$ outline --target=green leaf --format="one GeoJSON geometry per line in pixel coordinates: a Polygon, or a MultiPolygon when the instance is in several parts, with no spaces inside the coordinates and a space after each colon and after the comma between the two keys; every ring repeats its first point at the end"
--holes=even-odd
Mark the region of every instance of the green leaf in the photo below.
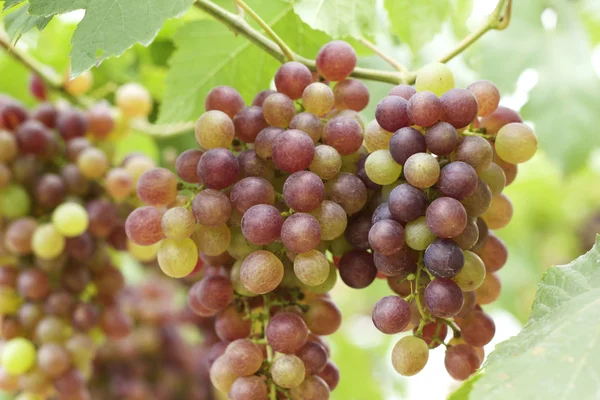
{"type": "Polygon", "coordinates": [[[384,3],[390,18],[393,33],[397,35],[402,41],[408,44],[415,55],[423,45],[427,43],[441,30],[443,23],[451,12],[452,6],[448,0],[429,0],[425,1],[403,0],[385,0],[384,3]]]}
{"type": "Polygon", "coordinates": [[[377,30],[378,22],[376,12],[376,0],[297,0],[294,4],[294,10],[300,17],[303,21],[314,29],[323,31],[335,38],[348,37],[353,37],[358,38],[371,35],[377,30]]]}
{"type": "Polygon", "coordinates": [[[470,16],[472,11],[473,5],[473,0],[452,0],[452,7],[453,9],[451,13],[451,22],[454,33],[460,38],[465,37],[468,33],[468,29],[466,25],[466,21],[470,16]]]}
{"type": "Polygon", "coordinates": [[[600,43],[600,3],[594,0],[582,0],[577,3],[579,12],[587,30],[590,38],[593,44],[597,44],[600,43]]]}
{"type": "Polygon", "coordinates": [[[600,80],[593,69],[590,61],[591,45],[574,6],[567,2],[553,1],[551,6],[558,16],[556,29],[544,29],[540,18],[542,13],[548,6],[547,2],[542,0],[514,2],[511,23],[508,30],[490,33],[471,51],[470,63],[483,77],[496,83],[505,94],[512,92],[521,73],[528,68],[535,69],[539,76],[538,84],[529,92],[529,100],[522,110],[523,119],[534,122],[541,146],[566,172],[572,172],[585,165],[591,151],[600,144],[600,137],[593,127],[600,126],[600,115],[597,111],[600,106],[600,80]]]}
{"type": "Polygon", "coordinates": [[[5,0],[4,3],[3,7],[3,11],[5,11],[25,1],[26,0],[5,0]]]}
{"type": "Polygon", "coordinates": [[[86,9],[85,16],[78,26],[72,38],[71,67],[71,76],[76,76],[107,58],[120,55],[137,42],[146,45],[150,44],[166,20],[178,16],[187,10],[191,4],[193,0],[174,0],[170,1],[152,0],[141,1],[129,0],[31,0],[30,13],[37,15],[48,16],[80,9],[86,9]]]}
{"type": "MultiPolygon", "coordinates": [[[[204,110],[204,99],[209,90],[218,85],[229,85],[235,87],[249,104],[254,96],[260,91],[269,88],[272,79],[280,63],[241,35],[236,35],[221,23],[209,20],[188,21],[175,35],[174,41],[177,49],[170,60],[170,69],[166,79],[166,88],[159,117],[159,123],[196,120],[204,110]]],[[[327,35],[311,29],[293,12],[293,5],[288,1],[274,0],[266,4],[261,0],[247,2],[295,51],[307,57],[314,58],[320,46],[330,39],[327,35]]]]}
{"type": "Polygon", "coordinates": [[[529,320],[519,335],[499,344],[494,352],[490,354],[480,378],[475,382],[468,382],[473,388],[466,397],[470,400],[523,399],[535,400],[558,399],[597,399],[600,392],[600,380],[598,374],[600,370],[600,236],[598,236],[595,246],[586,254],[566,265],[549,268],[538,288],[529,320]]]}
{"type": "Polygon", "coordinates": [[[41,32],[51,20],[52,16],[49,17],[32,15],[28,14],[28,4],[25,5],[6,15],[5,20],[5,29],[10,38],[15,38],[24,34],[35,27],[41,32]]]}

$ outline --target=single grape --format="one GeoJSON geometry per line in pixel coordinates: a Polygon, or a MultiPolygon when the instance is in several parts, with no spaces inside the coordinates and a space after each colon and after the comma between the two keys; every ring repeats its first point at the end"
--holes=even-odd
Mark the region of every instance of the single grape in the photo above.
{"type": "Polygon", "coordinates": [[[441,63],[432,63],[425,66],[418,71],[415,84],[415,88],[418,92],[423,91],[428,91],[433,92],[436,96],[441,96],[454,87],[454,77],[449,67],[441,63]]]}
{"type": "Polygon", "coordinates": [[[326,349],[319,343],[309,339],[306,344],[301,349],[296,352],[296,356],[303,362],[307,375],[316,375],[323,371],[327,363],[328,355],[326,349]]]}
{"type": "Polygon", "coordinates": [[[420,132],[413,128],[407,127],[398,130],[391,138],[389,144],[390,153],[396,162],[402,165],[404,165],[408,158],[413,155],[419,153],[425,153],[427,150],[426,140],[420,132]]]}
{"type": "Polygon", "coordinates": [[[397,342],[392,351],[392,363],[395,370],[400,374],[404,376],[414,376],[424,368],[428,360],[429,354],[429,350],[428,346],[423,339],[413,336],[405,336],[397,342]]]}
{"type": "Polygon", "coordinates": [[[408,222],[404,229],[404,233],[406,244],[411,248],[415,250],[422,251],[426,249],[436,238],[435,234],[433,234],[427,225],[426,218],[424,217],[419,217],[418,219],[408,222]]]}
{"type": "Polygon", "coordinates": [[[382,128],[390,132],[394,132],[404,127],[410,126],[410,120],[407,111],[408,101],[401,97],[397,96],[387,96],[380,101],[377,105],[375,115],[377,121],[382,128]]]}
{"type": "Polygon", "coordinates": [[[491,191],[494,196],[501,194],[503,190],[506,185],[506,175],[503,169],[496,163],[492,162],[487,169],[480,174],[481,179],[486,183],[487,183],[491,191]]]}
{"type": "Polygon", "coordinates": [[[230,363],[230,368],[239,376],[249,376],[254,374],[259,370],[262,365],[264,358],[261,348],[249,339],[238,339],[228,344],[226,348],[225,353],[230,363]]]}
{"type": "Polygon", "coordinates": [[[202,184],[209,188],[219,190],[229,187],[236,181],[239,171],[239,162],[233,153],[227,149],[220,148],[217,148],[206,151],[201,157],[197,167],[197,173],[202,184]]]}
{"type": "Polygon", "coordinates": [[[289,207],[300,212],[310,212],[316,209],[320,205],[324,198],[325,194],[325,188],[323,183],[317,175],[311,172],[305,171],[300,171],[294,173],[287,178],[283,187],[284,200],[289,207]]]}
{"type": "Polygon", "coordinates": [[[18,152],[18,145],[15,136],[4,130],[0,130],[0,162],[6,163],[13,160],[17,156],[18,152]]]}
{"type": "Polygon", "coordinates": [[[273,363],[270,370],[272,379],[277,385],[286,389],[291,389],[299,386],[304,380],[306,373],[305,366],[302,360],[298,357],[294,355],[283,355],[277,358],[273,363]]]}
{"type": "Polygon", "coordinates": [[[252,104],[252,106],[257,106],[262,107],[264,102],[268,96],[269,96],[277,91],[268,89],[267,90],[263,90],[258,93],[254,98],[252,104]]]}
{"type": "Polygon", "coordinates": [[[353,79],[346,79],[336,84],[334,88],[335,104],[336,109],[340,110],[344,110],[348,109],[356,111],[362,111],[368,105],[370,96],[368,87],[361,81],[353,79]]]}
{"type": "Polygon", "coordinates": [[[221,148],[228,148],[231,144],[233,140],[235,132],[233,121],[228,115],[221,111],[217,110],[211,110],[201,115],[195,124],[195,136],[199,145],[205,149],[221,148]]]}
{"type": "Polygon", "coordinates": [[[225,194],[219,191],[212,189],[205,189],[197,194],[192,202],[192,211],[196,219],[200,224],[211,227],[217,227],[227,222],[231,214],[232,204],[225,194]]]}
{"type": "Polygon", "coordinates": [[[213,386],[218,390],[225,393],[229,392],[233,384],[239,377],[233,370],[229,361],[226,355],[222,355],[216,359],[210,368],[210,380],[213,386]]]}
{"type": "Polygon", "coordinates": [[[484,116],[481,120],[481,127],[485,129],[486,133],[487,134],[495,136],[501,128],[507,124],[512,123],[521,123],[523,122],[521,118],[518,113],[508,108],[502,106],[498,106],[490,115],[484,116]]]}
{"type": "Polygon", "coordinates": [[[70,202],[62,204],[53,211],[52,218],[52,222],[57,231],[67,237],[73,237],[81,235],[88,228],[89,222],[88,214],[84,207],[76,203],[70,202]]]}
{"type": "Polygon", "coordinates": [[[504,194],[500,194],[492,197],[491,203],[487,211],[481,216],[490,229],[500,229],[506,226],[512,218],[513,212],[513,207],[509,198],[504,194]]]}
{"type": "Polygon", "coordinates": [[[199,183],[199,178],[197,172],[197,168],[199,161],[203,154],[203,152],[199,150],[193,149],[189,149],[180,154],[177,158],[175,167],[178,176],[184,181],[190,183],[199,183]]]}
{"type": "Polygon", "coordinates": [[[274,80],[277,91],[286,95],[293,100],[300,99],[306,87],[312,83],[312,75],[309,69],[302,63],[291,61],[283,64],[278,70],[275,75],[274,80]]]}
{"type": "Polygon", "coordinates": [[[404,164],[404,171],[405,179],[413,186],[419,188],[427,188],[432,186],[437,182],[440,175],[440,167],[436,158],[429,154],[425,153],[416,153],[409,157],[404,164]]]}
{"type": "Polygon", "coordinates": [[[376,252],[373,253],[374,262],[378,272],[382,275],[387,276],[396,276],[407,271],[416,271],[416,266],[418,259],[418,253],[404,245],[397,253],[395,253],[389,256],[376,252]]]}
{"type": "Polygon", "coordinates": [[[451,154],[456,148],[459,141],[459,137],[455,128],[450,124],[446,122],[440,121],[427,128],[425,135],[425,141],[428,149],[434,154],[441,156],[451,154]]]}
{"type": "Polygon", "coordinates": [[[189,210],[183,207],[175,207],[168,210],[162,215],[161,224],[162,232],[167,238],[176,239],[180,239],[189,238],[194,233],[196,220],[195,222],[194,214],[189,210]]]}
{"type": "Polygon", "coordinates": [[[333,91],[329,86],[320,82],[314,82],[306,87],[302,95],[302,103],[306,111],[318,116],[323,116],[328,113],[332,109],[335,100],[333,91]]]}
{"type": "Polygon", "coordinates": [[[194,242],[188,238],[178,240],[176,239],[166,238],[161,241],[157,256],[158,262],[161,269],[168,276],[176,278],[180,278],[189,275],[194,269],[198,260],[198,250],[194,242]]]}
{"type": "Polygon", "coordinates": [[[88,179],[98,179],[104,176],[109,167],[109,162],[105,153],[99,149],[91,147],[82,151],[78,158],[76,163],[81,175],[88,179]]]}
{"type": "Polygon", "coordinates": [[[288,127],[296,112],[296,108],[292,99],[283,93],[273,93],[263,102],[263,114],[265,119],[270,125],[275,127],[286,128],[288,127]]]}
{"type": "Polygon", "coordinates": [[[463,267],[458,274],[451,279],[465,292],[470,292],[476,290],[483,282],[486,275],[486,271],[484,263],[478,255],[470,251],[464,251],[464,263],[463,267]]]}
{"type": "Polygon", "coordinates": [[[309,310],[305,313],[304,318],[309,330],[314,334],[324,336],[335,333],[340,327],[342,320],[341,312],[337,306],[332,302],[326,299],[315,299],[307,304],[309,310]]]}
{"type": "Polygon", "coordinates": [[[38,268],[28,268],[19,275],[17,282],[17,288],[19,293],[26,299],[36,301],[44,299],[50,292],[50,280],[47,273],[38,268]]]}
{"type": "Polygon", "coordinates": [[[312,140],[314,144],[318,143],[323,133],[324,126],[319,117],[314,114],[307,112],[303,112],[298,114],[294,117],[290,123],[290,129],[300,130],[308,135],[312,140]]]}
{"type": "Polygon", "coordinates": [[[400,297],[396,296],[386,296],[377,302],[372,311],[372,319],[375,326],[384,334],[396,334],[402,332],[406,327],[410,321],[410,308],[407,302],[400,297]]]}
{"type": "Polygon", "coordinates": [[[297,213],[288,217],[284,222],[281,228],[281,240],[287,249],[295,253],[305,253],[314,249],[317,247],[321,239],[321,228],[316,218],[309,214],[303,213],[297,213]]]}
{"type": "Polygon", "coordinates": [[[468,215],[472,217],[476,217],[480,216],[486,212],[490,206],[492,200],[492,196],[491,191],[489,187],[483,180],[479,179],[477,186],[474,193],[461,201],[468,215]]]}
{"type": "Polygon", "coordinates": [[[537,151],[538,141],[534,131],[528,126],[522,123],[509,123],[501,128],[496,135],[495,145],[495,149],[499,157],[507,162],[514,164],[522,163],[532,158],[537,151]]]}
{"type": "Polygon", "coordinates": [[[372,226],[371,217],[368,213],[361,213],[350,219],[348,226],[345,233],[345,238],[352,247],[363,250],[369,249],[369,232],[372,226]]]}
{"type": "Polygon", "coordinates": [[[62,137],[66,142],[77,137],[84,137],[88,129],[88,121],[84,114],[79,110],[72,108],[67,108],[59,111],[56,120],[56,127],[62,137]]]}
{"type": "Polygon", "coordinates": [[[481,173],[487,169],[492,161],[493,157],[493,150],[489,142],[483,138],[478,136],[469,136],[462,138],[457,148],[455,155],[455,161],[462,161],[472,166],[478,174],[481,173]]]}
{"type": "Polygon", "coordinates": [[[377,269],[373,259],[373,255],[363,250],[355,250],[345,253],[339,263],[339,271],[340,277],[345,284],[354,289],[360,289],[369,286],[374,280],[377,274],[377,269]]]}
{"type": "Polygon", "coordinates": [[[424,127],[431,126],[441,119],[443,113],[443,109],[441,101],[434,93],[427,91],[420,91],[411,96],[407,106],[407,112],[408,116],[414,125],[418,125],[424,127]]]}
{"type": "Polygon", "coordinates": [[[342,81],[350,75],[356,66],[357,58],[355,50],[346,42],[340,40],[336,40],[328,43],[321,48],[318,53],[316,59],[316,67],[319,74],[327,80],[332,81],[342,81]]]}
{"type": "Polygon", "coordinates": [[[231,239],[231,233],[229,227],[225,224],[214,227],[208,227],[197,223],[195,231],[191,238],[194,242],[200,252],[208,256],[217,256],[225,252],[229,246],[231,239]]]}
{"type": "Polygon", "coordinates": [[[458,200],[462,200],[474,194],[477,188],[478,182],[477,172],[467,163],[460,161],[456,161],[448,164],[442,168],[437,186],[440,193],[444,196],[450,197],[458,200]]]}
{"type": "Polygon", "coordinates": [[[244,102],[242,97],[237,90],[229,86],[217,86],[210,90],[205,99],[205,107],[206,111],[217,110],[223,112],[232,118],[240,111],[244,108],[244,102]]]}
{"type": "Polygon", "coordinates": [[[408,184],[401,184],[392,190],[388,199],[388,206],[391,213],[395,220],[402,222],[410,222],[424,215],[427,208],[427,199],[423,191],[408,184]]]}
{"type": "Polygon", "coordinates": [[[443,115],[442,119],[457,128],[462,128],[467,126],[477,117],[478,109],[478,105],[477,100],[471,92],[465,89],[457,88],[453,88],[444,93],[440,98],[443,109],[443,115]]]}
{"type": "Polygon", "coordinates": [[[65,348],[55,344],[45,344],[38,349],[37,356],[37,363],[41,370],[43,371],[52,378],[57,378],[67,371],[70,365],[70,358],[68,353],[65,348]]]}
{"type": "Polygon", "coordinates": [[[4,343],[3,345],[1,357],[2,368],[10,374],[13,375],[19,375],[24,373],[31,369],[35,365],[36,357],[36,350],[34,344],[30,341],[24,338],[14,338],[4,343]]]}
{"type": "Polygon", "coordinates": [[[11,99],[4,104],[0,104],[0,125],[6,129],[13,131],[20,125],[29,118],[28,112],[23,105],[16,101],[11,99]]]}
{"type": "Polygon", "coordinates": [[[395,162],[388,150],[377,150],[368,156],[365,162],[365,171],[369,179],[375,183],[381,185],[386,185],[395,182],[399,177],[402,170],[402,166],[395,162]]]}
{"type": "Polygon", "coordinates": [[[335,148],[341,155],[348,155],[354,153],[361,147],[363,139],[363,129],[359,123],[354,119],[347,117],[339,116],[327,121],[323,130],[323,139],[324,143],[335,148]]]}
{"type": "Polygon", "coordinates": [[[367,189],[360,179],[352,174],[346,173],[340,173],[336,178],[327,182],[325,186],[326,190],[326,197],[342,206],[347,215],[353,215],[362,209],[366,204],[368,197],[367,189]]]}
{"type": "Polygon", "coordinates": [[[339,383],[340,377],[340,372],[336,365],[332,361],[328,361],[324,369],[319,373],[319,377],[323,379],[326,383],[330,390],[332,391],[336,388],[339,383]]]}
{"type": "Polygon", "coordinates": [[[210,276],[205,276],[197,285],[194,292],[199,303],[204,307],[210,310],[221,310],[226,308],[231,302],[233,300],[234,292],[232,283],[229,278],[219,275],[212,275],[210,276]]]}
{"type": "Polygon", "coordinates": [[[502,240],[492,233],[489,234],[480,248],[476,250],[476,252],[484,262],[487,272],[495,272],[502,268],[507,261],[508,253],[506,246],[502,240]]]}
{"type": "Polygon", "coordinates": [[[461,289],[454,281],[448,279],[438,278],[429,283],[425,289],[424,296],[425,305],[430,312],[435,316],[442,318],[449,318],[455,316],[462,308],[464,301],[463,295],[461,289]]]}
{"type": "Polygon", "coordinates": [[[268,397],[268,389],[266,381],[263,377],[255,376],[249,376],[247,377],[241,377],[236,379],[233,383],[229,391],[228,396],[229,400],[266,400],[268,397]]]}
{"type": "Polygon", "coordinates": [[[250,334],[252,325],[250,320],[244,318],[245,314],[236,310],[235,306],[230,306],[216,315],[215,322],[215,332],[220,339],[223,340],[233,341],[238,339],[247,338],[250,334]]]}
{"type": "Polygon", "coordinates": [[[253,293],[261,294],[267,293],[275,289],[283,279],[284,269],[282,262],[271,252],[263,250],[259,250],[252,253],[245,258],[241,267],[240,278],[246,289],[253,293]]]}
{"type": "Polygon", "coordinates": [[[447,349],[444,362],[447,371],[454,379],[461,380],[465,380],[470,376],[475,373],[481,364],[481,360],[475,349],[471,346],[467,344],[460,344],[451,346],[447,349]]]}
{"type": "Polygon", "coordinates": [[[96,138],[103,139],[107,137],[115,128],[115,123],[112,110],[106,103],[97,103],[89,109],[86,113],[88,124],[88,129],[96,138]]]}
{"type": "Polygon", "coordinates": [[[317,145],[315,149],[314,157],[309,166],[309,170],[314,173],[320,178],[326,180],[335,178],[341,170],[342,164],[342,157],[336,149],[327,145],[317,145]]]}
{"type": "Polygon", "coordinates": [[[476,98],[478,106],[478,116],[487,116],[493,113],[498,107],[500,99],[500,94],[498,88],[492,82],[485,80],[481,80],[470,84],[467,88],[476,98]]]}
{"type": "Polygon", "coordinates": [[[389,96],[399,96],[405,98],[406,100],[410,100],[410,99],[416,92],[415,88],[409,85],[405,84],[401,84],[392,88],[389,93],[389,96]]]}
{"type": "Polygon", "coordinates": [[[449,278],[458,274],[463,267],[464,263],[464,254],[460,247],[452,240],[444,239],[436,239],[432,244],[428,246],[424,254],[424,264],[428,271],[436,277],[445,278],[449,278]]]}
{"type": "MultiPolygon", "coordinates": [[[[252,106],[251,107],[245,108],[238,112],[233,119],[233,123],[235,128],[235,135],[241,140],[246,143],[254,143],[258,134],[264,129],[268,127],[268,125],[263,115],[262,107],[252,106]]],[[[227,146],[218,146],[221,147],[229,147],[227,146]]]]}
{"type": "Polygon", "coordinates": [[[65,247],[65,237],[55,228],[53,224],[48,223],[38,226],[33,234],[32,239],[32,249],[34,254],[39,258],[49,260],[58,257],[63,251],[65,247]]]}
{"type": "Polygon", "coordinates": [[[306,344],[308,335],[308,327],[301,317],[296,314],[288,312],[281,312],[276,314],[272,317],[267,325],[265,332],[265,336],[268,343],[272,346],[275,351],[286,354],[293,354],[306,344]]]}
{"type": "Polygon", "coordinates": [[[45,101],[47,98],[47,89],[44,80],[37,74],[34,73],[29,76],[29,90],[32,96],[41,101],[45,101]]]}
{"type": "Polygon", "coordinates": [[[300,386],[291,389],[290,392],[291,400],[328,400],[330,397],[330,390],[326,382],[321,378],[317,376],[307,376],[300,386]]]}
{"type": "Polygon", "coordinates": [[[477,297],[478,304],[482,305],[491,304],[497,300],[500,294],[501,288],[501,282],[499,278],[496,273],[487,273],[483,283],[475,292],[477,297]]]}
{"type": "Polygon", "coordinates": [[[152,98],[149,92],[142,85],[135,83],[128,83],[121,86],[115,91],[115,102],[117,106],[126,117],[133,118],[145,117],[149,115],[152,109],[152,98]]]}
{"type": "Polygon", "coordinates": [[[324,254],[317,250],[311,250],[304,253],[298,254],[294,260],[294,273],[301,282],[309,286],[317,286],[322,284],[326,281],[330,274],[330,266],[324,254]]]}
{"type": "Polygon", "coordinates": [[[92,88],[93,84],[93,76],[91,71],[86,71],[75,77],[71,78],[69,69],[67,70],[65,75],[65,80],[63,84],[64,89],[72,96],[80,96],[88,92],[92,88]]]}
{"type": "Polygon", "coordinates": [[[257,136],[254,144],[257,155],[261,158],[265,160],[270,160],[272,157],[272,153],[273,145],[277,136],[278,136],[285,131],[281,128],[273,127],[267,127],[260,132],[257,136]]]}
{"type": "Polygon", "coordinates": [[[318,208],[310,213],[317,219],[321,228],[321,240],[332,240],[342,235],[346,229],[347,225],[347,216],[343,208],[333,201],[324,200],[318,208]]]}
{"type": "Polygon", "coordinates": [[[283,171],[291,173],[300,171],[308,168],[314,156],[315,148],[313,141],[306,133],[298,130],[287,130],[276,137],[273,146],[272,154],[273,160],[276,166],[283,171]]]}
{"type": "Polygon", "coordinates": [[[393,133],[385,130],[380,126],[376,120],[372,120],[365,129],[364,136],[364,146],[371,152],[378,150],[386,150],[390,149],[390,141],[393,133]]]}
{"type": "Polygon", "coordinates": [[[264,204],[260,204],[252,207],[245,212],[242,220],[241,227],[245,238],[250,242],[254,244],[267,245],[279,239],[282,227],[284,221],[278,209],[272,206],[264,204]]]}
{"type": "Polygon", "coordinates": [[[57,109],[50,103],[41,103],[32,111],[31,118],[35,119],[43,123],[47,128],[54,129],[56,126],[56,121],[58,114],[57,109]]]}
{"type": "Polygon", "coordinates": [[[464,230],[457,236],[453,237],[452,240],[456,242],[463,250],[468,250],[473,248],[477,243],[479,239],[479,228],[474,218],[468,218],[467,223],[464,230]]]}
{"type": "Polygon", "coordinates": [[[48,147],[49,143],[49,133],[46,127],[41,123],[35,120],[27,120],[17,128],[15,135],[20,152],[24,154],[32,154],[40,156],[40,155],[44,154],[48,147]]]}
{"type": "Polygon", "coordinates": [[[32,237],[38,225],[36,219],[29,217],[25,217],[16,220],[7,226],[4,236],[4,245],[9,252],[19,255],[26,255],[31,253],[32,249],[32,237]]]}
{"type": "Polygon", "coordinates": [[[368,240],[370,245],[374,251],[387,255],[392,255],[400,251],[404,244],[404,229],[398,222],[388,219],[386,220],[382,220],[374,224],[370,229],[368,235],[368,240]]]}

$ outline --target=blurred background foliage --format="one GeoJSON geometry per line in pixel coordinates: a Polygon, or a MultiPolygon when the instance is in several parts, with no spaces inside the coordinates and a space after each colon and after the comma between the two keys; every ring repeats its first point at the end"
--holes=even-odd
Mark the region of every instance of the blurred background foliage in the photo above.
{"type": "MultiPolygon", "coordinates": [[[[501,272],[503,291],[499,301],[493,305],[500,324],[507,323],[513,328],[498,332],[502,339],[518,330],[519,324],[527,320],[537,285],[545,269],[551,265],[566,263],[590,248],[600,223],[594,216],[600,213],[600,49],[600,2],[596,0],[519,0],[514,2],[512,20],[508,30],[490,32],[464,53],[450,62],[460,87],[475,79],[490,79],[498,85],[504,96],[502,104],[520,110],[525,120],[534,126],[540,140],[540,151],[532,161],[519,167],[518,180],[504,191],[512,199],[515,212],[511,224],[498,232],[509,248],[509,260],[501,272]]],[[[112,99],[114,89],[121,84],[132,81],[140,82],[152,92],[156,105],[151,121],[167,122],[194,121],[203,110],[203,99],[208,90],[217,85],[234,85],[248,101],[257,92],[269,86],[279,63],[268,55],[192,6],[181,18],[168,20],[149,47],[136,44],[119,57],[108,58],[92,70],[95,79],[91,97],[112,99]]],[[[445,54],[465,35],[483,23],[496,4],[496,0],[386,0],[350,1],[332,0],[321,14],[314,14],[314,1],[254,0],[248,2],[298,54],[313,59],[320,46],[335,36],[346,36],[359,52],[361,66],[386,69],[391,68],[355,38],[365,36],[388,54],[414,69],[445,54]]],[[[366,290],[358,291],[338,285],[332,294],[344,312],[345,325],[333,338],[334,359],[341,369],[342,381],[332,398],[339,400],[366,400],[416,398],[410,387],[421,380],[406,381],[392,372],[388,357],[393,339],[377,333],[370,322],[371,305],[389,292],[385,280],[379,280],[366,290]]],[[[17,46],[57,71],[67,73],[73,33],[84,14],[78,11],[53,18],[43,30],[20,31],[26,4],[2,14],[4,29],[18,40],[17,46]]],[[[119,155],[133,150],[145,152],[168,166],[178,152],[197,145],[191,132],[173,137],[153,137],[141,132],[133,132],[118,142],[119,155]]],[[[29,72],[3,51],[0,55],[0,90],[29,104],[35,103],[28,90],[29,72]]],[[[366,121],[373,119],[375,105],[390,90],[390,85],[370,82],[371,103],[362,115],[366,121]]],[[[233,10],[233,1],[217,0],[220,5],[233,10]]]]}

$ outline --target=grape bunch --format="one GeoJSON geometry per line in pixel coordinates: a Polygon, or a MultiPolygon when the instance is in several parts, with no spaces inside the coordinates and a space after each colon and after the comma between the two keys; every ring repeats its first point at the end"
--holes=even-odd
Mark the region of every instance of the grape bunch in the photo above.
{"type": "Polygon", "coordinates": [[[199,148],[186,150],[176,159],[175,173],[163,168],[149,169],[137,181],[137,195],[146,205],[131,212],[125,227],[130,243],[146,249],[167,276],[179,278],[199,271],[202,278],[189,289],[188,304],[199,316],[214,317],[215,331],[221,341],[210,350],[217,356],[210,368],[211,383],[233,400],[279,398],[298,400],[324,400],[335,387],[340,377],[322,337],[338,330],[341,314],[327,293],[339,277],[349,287],[359,289],[369,286],[378,276],[387,280],[396,295],[383,298],[373,309],[373,324],[386,335],[413,330],[414,335],[401,338],[391,355],[395,370],[404,375],[414,375],[425,366],[430,348],[447,345],[446,367],[453,377],[463,380],[478,368],[482,360],[482,346],[492,339],[495,324],[480,307],[497,299],[501,285],[495,273],[506,261],[506,246],[489,230],[503,228],[512,216],[512,204],[501,191],[516,178],[517,164],[529,160],[537,150],[537,137],[515,112],[500,106],[498,89],[489,81],[477,81],[465,89],[455,88],[452,72],[442,64],[429,65],[419,72],[415,87],[399,84],[378,104],[375,119],[366,125],[359,114],[370,101],[369,89],[361,82],[349,77],[356,65],[356,51],[344,41],[332,41],[317,53],[315,75],[303,64],[291,61],[281,65],[274,78],[274,89],[259,92],[248,107],[236,89],[220,85],[207,94],[204,113],[196,121],[195,134],[199,148]],[[452,328],[455,337],[446,343],[448,328],[452,328]]]}
{"type": "Polygon", "coordinates": [[[130,335],[119,339],[104,342],[99,348],[94,364],[94,371],[89,385],[92,399],[120,399],[175,400],[179,399],[200,400],[213,400],[207,365],[209,357],[207,346],[217,340],[211,319],[198,317],[187,308],[171,300],[183,288],[168,277],[155,275],[136,285],[126,287],[119,296],[118,305],[133,321],[134,326],[130,335]],[[200,340],[200,333],[204,339],[200,340]]]}
{"type": "Polygon", "coordinates": [[[135,203],[135,181],[139,175],[140,165],[147,165],[148,161],[140,156],[127,158],[121,167],[113,167],[111,143],[107,139],[120,128],[113,109],[105,103],[98,103],[83,111],[70,106],[57,106],[45,101],[30,111],[11,97],[1,96],[0,104],[0,333],[2,348],[0,359],[0,389],[19,393],[18,399],[89,399],[89,394],[86,384],[92,372],[97,342],[103,338],[119,338],[128,335],[131,329],[131,320],[116,304],[117,297],[124,284],[123,275],[111,260],[112,250],[126,250],[125,219],[135,203]]]}

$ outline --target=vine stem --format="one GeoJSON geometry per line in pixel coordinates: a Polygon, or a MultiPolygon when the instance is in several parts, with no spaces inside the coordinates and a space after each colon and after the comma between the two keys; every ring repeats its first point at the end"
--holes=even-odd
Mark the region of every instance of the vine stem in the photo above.
{"type": "Polygon", "coordinates": [[[271,38],[279,47],[283,53],[289,61],[293,61],[296,58],[293,52],[290,48],[273,30],[257,13],[242,0],[234,0],[237,6],[238,6],[242,9],[252,18],[258,23],[260,27],[264,29],[271,38]]]}
{"type": "Polygon", "coordinates": [[[486,33],[491,30],[503,30],[508,27],[510,20],[512,8],[512,0],[500,0],[492,13],[488,17],[485,23],[479,28],[468,35],[458,43],[456,47],[438,60],[441,63],[446,63],[456,56],[461,53],[480,38],[486,33]]]}
{"type": "Polygon", "coordinates": [[[363,37],[360,38],[360,42],[371,50],[398,71],[405,72],[407,71],[406,67],[405,67],[397,61],[383,52],[383,51],[374,44],[367,39],[363,37]]]}
{"type": "Polygon", "coordinates": [[[421,273],[424,267],[423,262],[423,253],[421,252],[419,256],[419,260],[417,266],[417,270],[415,282],[415,298],[418,310],[421,316],[421,321],[417,330],[417,335],[421,335],[426,321],[430,319],[426,314],[420,300],[419,290],[420,280],[421,273]]]}

